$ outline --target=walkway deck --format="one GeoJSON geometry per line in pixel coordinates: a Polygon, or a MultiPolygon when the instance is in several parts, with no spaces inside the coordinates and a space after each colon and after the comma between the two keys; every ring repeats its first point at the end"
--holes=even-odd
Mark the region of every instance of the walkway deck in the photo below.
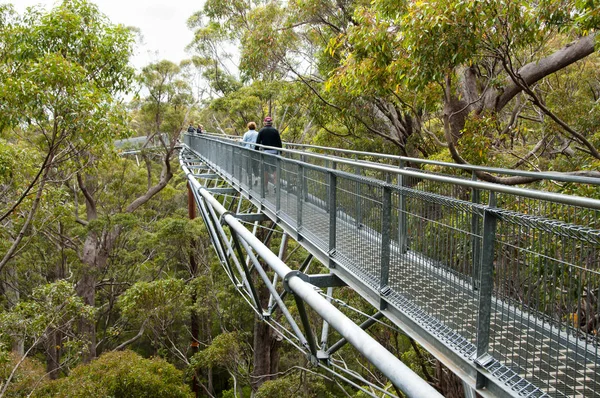
{"type": "MultiPolygon", "coordinates": [[[[488,352],[491,356],[476,361],[478,330],[478,315],[481,310],[480,281],[474,278],[469,266],[482,242],[484,233],[479,227],[464,232],[465,225],[483,223],[484,206],[467,201],[445,198],[435,193],[404,187],[392,191],[386,199],[381,193],[388,184],[368,178],[346,175],[336,169],[336,216],[333,221],[328,209],[331,189],[328,170],[281,159],[278,164],[279,180],[276,186],[269,184],[265,192],[261,192],[261,186],[249,183],[249,160],[242,156],[232,165],[235,150],[230,157],[224,155],[229,148],[226,143],[212,143],[216,146],[209,150],[206,141],[204,149],[190,138],[187,143],[222,178],[263,209],[265,213],[285,229],[301,237],[300,242],[321,259],[327,258],[343,278],[345,274],[353,275],[345,281],[351,285],[359,281],[358,291],[370,291],[373,296],[378,296],[421,328],[422,336],[415,336],[425,347],[432,338],[459,357],[473,369],[478,369],[489,379],[502,386],[512,396],[537,397],[600,397],[600,378],[598,374],[598,341],[592,336],[583,334],[564,318],[565,308],[558,317],[558,312],[546,303],[546,315],[541,310],[539,294],[532,299],[533,282],[525,282],[530,296],[517,302],[513,296],[504,296],[506,282],[497,279],[515,271],[502,256],[494,256],[494,293],[491,298],[488,352]],[[453,222],[432,215],[430,207],[435,205],[442,214],[452,214],[457,209],[462,209],[453,222]],[[382,286],[382,255],[389,259],[389,276],[382,286]],[[407,244],[402,237],[403,223],[410,223],[407,244]],[[453,249],[446,262],[437,254],[453,249]],[[391,238],[381,233],[387,224],[392,233],[391,238]],[[385,200],[392,209],[386,222],[385,200]],[[389,243],[389,251],[382,250],[382,239],[389,243]],[[330,230],[332,221],[335,229],[334,240],[330,230]],[[416,211],[415,206],[422,206],[423,211],[416,211]],[[456,240],[451,248],[446,242],[456,240]],[[465,246],[475,239],[475,246],[465,246]],[[428,240],[419,244],[419,237],[428,240]],[[360,206],[352,206],[358,199],[360,206]]],[[[583,278],[557,281],[560,276],[556,264],[569,268],[575,266],[565,259],[558,261],[553,258],[543,264],[553,269],[536,280],[554,298],[553,289],[571,290],[572,284],[582,284],[583,278]]],[[[498,225],[496,250],[519,245],[507,239],[509,229],[498,225]]],[[[585,251],[593,255],[600,253],[598,242],[594,237],[585,251]]],[[[539,231],[545,219],[539,216],[534,226],[537,239],[547,239],[539,231]]],[[[596,279],[587,278],[579,290],[591,285],[596,279]]],[[[533,252],[535,247],[517,248],[524,252],[533,252]]]]}

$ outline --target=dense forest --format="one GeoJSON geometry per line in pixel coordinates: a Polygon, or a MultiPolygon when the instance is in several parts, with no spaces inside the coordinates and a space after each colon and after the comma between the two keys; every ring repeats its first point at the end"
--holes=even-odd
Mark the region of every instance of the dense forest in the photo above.
{"type": "MultiPolygon", "coordinates": [[[[599,47],[600,3],[594,0],[489,1],[307,0],[271,1],[207,0],[187,22],[195,37],[188,45],[189,60],[161,60],[136,71],[130,64],[138,31],[109,21],[91,1],[66,0],[51,9],[31,8],[19,15],[9,3],[0,6],[0,397],[154,396],[159,397],[364,397],[367,393],[317,368],[256,318],[223,274],[201,220],[189,218],[186,180],[180,171],[176,155],[180,135],[190,123],[202,123],[209,132],[242,136],[248,123],[271,115],[285,140],[446,161],[600,177],[600,66],[599,47]],[[113,142],[133,136],[145,136],[149,145],[134,155],[123,155],[113,142]],[[256,360],[268,353],[268,367],[256,360]]],[[[394,326],[383,322],[369,330],[377,339],[447,397],[462,396],[461,381],[394,326]]],[[[339,352],[343,366],[393,394],[398,392],[349,346],[339,352]]],[[[338,299],[349,304],[344,311],[360,324],[362,312],[373,311],[349,290],[340,289],[338,299]]],[[[555,184],[534,185],[546,189],[600,198],[598,189],[555,184]]],[[[504,177],[478,172],[479,179],[510,185],[536,184],[535,178],[504,177]]],[[[293,241],[287,245],[286,262],[298,265],[307,254],[293,241]]],[[[282,236],[276,232],[269,244],[277,248],[282,236]]]]}

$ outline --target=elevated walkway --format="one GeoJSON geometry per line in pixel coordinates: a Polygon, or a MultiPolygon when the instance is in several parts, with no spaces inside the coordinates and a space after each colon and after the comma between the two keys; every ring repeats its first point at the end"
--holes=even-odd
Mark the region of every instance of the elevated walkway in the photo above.
{"type": "MultiPolygon", "coordinates": [[[[185,135],[184,141],[187,147],[181,160],[183,167],[200,170],[195,176],[207,186],[209,180],[225,182],[238,194],[300,243],[316,258],[329,267],[331,274],[349,286],[463,379],[467,387],[483,396],[542,397],[600,397],[600,378],[597,374],[599,313],[597,300],[600,284],[600,200],[504,186],[461,178],[313,153],[306,150],[285,150],[280,157],[242,148],[236,141],[206,136],[185,135]],[[264,179],[270,172],[276,177],[271,183],[264,179]]],[[[598,192],[593,179],[574,179],[570,184],[586,183],[590,191],[598,192]]],[[[322,341],[319,358],[326,361],[330,352],[322,341]]],[[[239,272],[238,284],[248,280],[239,272]]],[[[272,308],[264,309],[267,319],[272,308]]],[[[553,179],[551,174],[540,178],[553,179]]]]}

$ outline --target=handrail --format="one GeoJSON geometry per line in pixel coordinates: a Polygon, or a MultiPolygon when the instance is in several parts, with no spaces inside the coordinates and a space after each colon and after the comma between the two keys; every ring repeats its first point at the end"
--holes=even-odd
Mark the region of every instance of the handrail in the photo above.
{"type": "MultiPolygon", "coordinates": [[[[294,147],[323,150],[352,155],[378,158],[397,161],[399,163],[413,163],[459,169],[467,171],[479,171],[510,176],[514,176],[534,178],[540,180],[546,180],[564,182],[570,182],[583,184],[600,185],[600,178],[576,175],[562,174],[555,172],[544,172],[517,170],[466,164],[461,164],[395,155],[353,150],[306,144],[283,142],[284,147],[294,147]]],[[[233,135],[218,135],[209,133],[208,136],[235,141],[239,141],[241,137],[233,135]]],[[[353,159],[356,161],[366,164],[380,164],[372,161],[353,159]]],[[[342,159],[344,158],[333,154],[332,156],[342,159]]]]}
{"type": "MultiPolygon", "coordinates": [[[[570,205],[590,208],[600,210],[600,200],[584,197],[516,187],[499,184],[464,179],[442,175],[438,175],[396,167],[360,162],[338,158],[335,163],[353,166],[361,166],[372,170],[390,173],[398,175],[463,186],[476,189],[481,189],[539,200],[545,200],[570,205]]],[[[256,146],[266,149],[276,149],[286,153],[301,155],[323,160],[331,160],[330,156],[315,154],[307,152],[267,146],[256,144],[256,146]]],[[[222,142],[227,145],[239,147],[239,142],[226,142],[231,140],[226,140],[203,136],[204,139],[222,142]]],[[[309,166],[317,169],[330,170],[329,168],[314,165],[309,166]]],[[[289,161],[300,164],[306,164],[303,162],[292,159],[288,159],[289,161]]],[[[277,156],[275,155],[265,153],[265,156],[277,156]]],[[[333,170],[334,173],[344,173],[337,170],[333,170]]],[[[251,149],[243,148],[247,150],[251,149]]]]}

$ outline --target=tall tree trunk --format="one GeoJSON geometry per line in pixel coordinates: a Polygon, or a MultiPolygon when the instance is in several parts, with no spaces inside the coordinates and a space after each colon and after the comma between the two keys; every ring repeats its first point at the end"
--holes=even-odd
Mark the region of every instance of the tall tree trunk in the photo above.
{"type": "Polygon", "coordinates": [[[275,375],[279,372],[280,354],[280,349],[282,338],[277,332],[271,329],[271,336],[270,359],[270,371],[269,373],[274,376],[271,376],[270,379],[275,379],[276,377],[275,375]]]}
{"type": "MultiPolygon", "coordinates": [[[[60,374],[61,361],[62,339],[63,335],[58,329],[49,330],[49,331],[46,343],[46,371],[50,379],[57,379],[60,374]]],[[[66,275],[66,269],[67,259],[64,251],[65,245],[63,234],[64,234],[64,227],[61,221],[58,224],[59,243],[56,245],[61,254],[60,257],[55,266],[55,270],[50,274],[48,279],[51,282],[64,279],[66,275]]]]}
{"type": "Polygon", "coordinates": [[[46,371],[50,379],[57,379],[59,376],[61,358],[62,340],[62,333],[58,330],[53,330],[48,333],[48,336],[46,342],[46,371]]]}
{"type": "MultiPolygon", "coordinates": [[[[116,227],[111,231],[103,230],[100,235],[95,231],[90,231],[87,236],[83,246],[83,250],[81,258],[83,264],[82,273],[76,287],[77,292],[86,305],[95,306],[95,302],[96,284],[98,276],[106,267],[111,250],[120,232],[120,228],[116,227]]],[[[87,337],[89,342],[87,351],[83,357],[84,362],[88,362],[96,357],[96,325],[95,321],[82,319],[80,323],[80,330],[81,334],[87,337]]]]}
{"type": "MultiPolygon", "coordinates": [[[[254,339],[253,343],[254,347],[254,366],[252,374],[252,387],[253,391],[257,391],[260,386],[266,381],[275,378],[274,374],[278,372],[280,355],[279,350],[281,343],[281,336],[266,323],[257,317],[255,317],[254,332],[254,339]]],[[[262,308],[267,308],[270,295],[267,286],[256,278],[257,292],[262,308]]],[[[257,237],[269,247],[270,242],[265,242],[266,234],[266,229],[260,229],[257,237]]],[[[286,246],[281,255],[285,257],[286,246]]],[[[270,228],[274,228],[273,224],[270,228]]]]}
{"type": "MultiPolygon", "coordinates": [[[[20,300],[19,283],[16,268],[8,266],[6,273],[6,280],[2,281],[2,289],[8,302],[9,307],[11,308],[17,305],[20,300]]],[[[24,356],[24,340],[20,338],[15,338],[12,342],[12,352],[20,357],[24,356]]]]}
{"type": "MultiPolygon", "coordinates": [[[[271,349],[273,345],[271,333],[271,327],[256,315],[254,326],[254,335],[253,344],[254,350],[252,379],[251,383],[253,391],[257,391],[262,384],[269,379],[269,375],[271,371],[271,349]]],[[[267,287],[261,282],[257,290],[257,292],[264,308],[268,302],[269,293],[267,287]]]]}
{"type": "MultiPolygon", "coordinates": [[[[77,293],[83,300],[86,305],[95,306],[96,271],[94,267],[84,262],[83,272],[76,287],[77,293]]],[[[89,362],[96,357],[96,333],[95,322],[86,319],[82,319],[79,324],[79,332],[88,339],[87,351],[84,352],[83,357],[83,362],[89,362]]],[[[87,239],[84,247],[87,246],[87,239]]]]}

